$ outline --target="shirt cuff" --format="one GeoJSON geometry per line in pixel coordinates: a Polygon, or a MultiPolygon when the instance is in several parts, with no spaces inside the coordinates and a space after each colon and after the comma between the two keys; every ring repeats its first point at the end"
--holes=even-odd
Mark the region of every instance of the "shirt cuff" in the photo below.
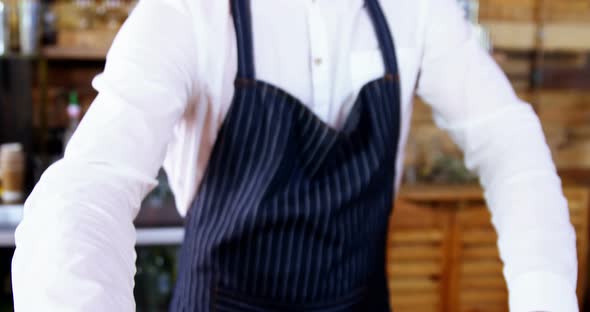
{"type": "Polygon", "coordinates": [[[535,311],[550,312],[578,312],[579,308],[575,290],[565,278],[557,274],[549,272],[531,272],[522,275],[510,282],[508,286],[510,295],[509,304],[511,312],[531,312],[535,311]]]}

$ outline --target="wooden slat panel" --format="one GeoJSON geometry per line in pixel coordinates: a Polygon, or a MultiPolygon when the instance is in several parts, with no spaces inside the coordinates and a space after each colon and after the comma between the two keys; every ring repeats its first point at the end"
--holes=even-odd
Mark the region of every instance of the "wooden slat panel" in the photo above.
{"type": "Polygon", "coordinates": [[[546,1],[547,9],[547,19],[550,21],[586,21],[590,20],[590,2],[586,0],[573,0],[561,1],[546,1]]]}
{"type": "Polygon", "coordinates": [[[461,264],[461,273],[464,275],[489,276],[500,275],[501,277],[503,267],[501,262],[497,261],[490,260],[486,261],[470,262],[465,262],[461,264]]]}
{"type": "Polygon", "coordinates": [[[441,230],[429,228],[419,229],[411,230],[403,229],[405,230],[400,230],[391,234],[391,242],[395,244],[420,243],[440,243],[443,238],[443,234],[441,230]]]}
{"type": "Polygon", "coordinates": [[[573,51],[584,52],[590,50],[590,24],[586,23],[561,23],[559,24],[549,24],[544,27],[544,43],[543,48],[547,51],[573,51]]]}
{"type": "MultiPolygon", "coordinates": [[[[482,19],[486,19],[514,21],[535,21],[537,8],[541,3],[537,0],[480,0],[480,14],[482,19]]],[[[569,21],[590,21],[590,2],[583,0],[551,0],[549,1],[544,1],[545,9],[545,19],[552,22],[569,21]]]]}
{"type": "Polygon", "coordinates": [[[394,304],[394,308],[395,306],[402,307],[413,307],[411,308],[422,306],[427,306],[431,307],[435,306],[440,303],[440,299],[437,293],[424,293],[422,294],[406,294],[398,296],[393,296],[392,301],[394,304]]]}
{"type": "Polygon", "coordinates": [[[588,248],[588,238],[589,234],[588,229],[588,223],[589,217],[588,212],[589,200],[589,193],[584,189],[577,189],[567,189],[564,191],[565,195],[568,199],[570,211],[575,211],[575,216],[573,213],[574,225],[576,228],[577,249],[578,255],[578,272],[579,270],[577,293],[581,301],[584,296],[587,285],[588,248]]]}
{"type": "Polygon", "coordinates": [[[405,260],[418,260],[439,259],[443,257],[443,252],[440,247],[437,247],[429,245],[411,245],[409,246],[399,246],[395,247],[389,255],[388,261],[392,261],[401,262],[405,260]]]}
{"type": "Polygon", "coordinates": [[[530,50],[534,49],[536,44],[535,37],[536,30],[537,28],[535,24],[527,22],[517,22],[495,21],[486,20],[483,23],[485,27],[489,30],[494,47],[499,49],[514,50],[530,50]]]}
{"type": "Polygon", "coordinates": [[[447,215],[439,210],[426,206],[420,206],[401,200],[396,204],[390,225],[390,232],[387,243],[388,249],[386,272],[388,276],[393,310],[397,312],[409,312],[413,311],[428,312],[436,312],[441,311],[443,298],[442,293],[442,286],[445,250],[443,248],[447,215]]]}
{"type": "Polygon", "coordinates": [[[462,278],[460,282],[461,284],[461,289],[499,289],[506,290],[506,283],[503,276],[495,276],[488,277],[472,276],[466,276],[462,278]]]}
{"type": "Polygon", "coordinates": [[[464,227],[473,227],[478,229],[476,230],[492,230],[491,225],[491,215],[487,207],[483,206],[474,206],[464,210],[460,212],[457,217],[458,222],[464,227]]]}
{"type": "Polygon", "coordinates": [[[436,292],[440,291],[440,284],[437,279],[423,278],[408,279],[400,278],[392,278],[389,283],[390,291],[393,293],[398,293],[417,292],[415,291],[424,292],[436,292]]]}
{"type": "Polygon", "coordinates": [[[565,125],[579,124],[584,125],[590,120],[590,92],[578,92],[556,91],[544,91],[537,99],[536,103],[537,113],[542,121],[545,123],[555,123],[565,125]]]}
{"type": "MultiPolygon", "coordinates": [[[[590,91],[569,91],[545,90],[534,96],[527,92],[519,93],[520,97],[529,102],[533,101],[542,121],[546,136],[556,162],[559,169],[590,168],[590,126],[586,120],[590,120],[590,91]]],[[[415,165],[419,167],[427,167],[432,161],[429,157],[429,148],[433,141],[439,142],[440,148],[446,154],[460,156],[460,152],[446,132],[436,127],[430,118],[430,110],[417,103],[416,111],[424,116],[419,117],[420,121],[413,123],[411,136],[412,140],[411,148],[412,152],[408,153],[406,163],[415,165]]],[[[427,199],[428,194],[424,195],[411,193],[403,196],[409,196],[423,200],[427,199]]],[[[453,200],[461,200],[453,194],[446,194],[453,200]]],[[[444,200],[443,197],[434,197],[433,200],[444,200]]],[[[476,192],[475,196],[481,199],[481,195],[476,192]]],[[[528,75],[524,79],[529,80],[528,75]]],[[[441,194],[432,194],[436,196],[441,194]]]]}
{"type": "Polygon", "coordinates": [[[510,57],[505,53],[497,53],[493,54],[495,59],[505,73],[510,77],[519,77],[525,79],[530,79],[530,75],[532,67],[531,59],[529,56],[521,57],[510,57]]]}
{"type": "Polygon", "coordinates": [[[396,263],[388,265],[388,269],[389,275],[393,278],[413,277],[420,276],[440,276],[442,269],[441,264],[437,262],[412,262],[408,263],[396,263]]]}
{"type": "Polygon", "coordinates": [[[393,307],[393,311],[398,312],[434,312],[441,311],[440,304],[433,304],[429,305],[427,304],[423,304],[425,305],[417,306],[395,306],[393,307]]]}
{"type": "Polygon", "coordinates": [[[553,153],[556,165],[561,169],[569,169],[590,168],[590,157],[587,156],[590,155],[590,140],[583,140],[585,141],[572,142],[567,145],[562,147],[558,150],[554,150],[553,153]]]}
{"type": "Polygon", "coordinates": [[[587,216],[588,212],[587,205],[589,196],[585,189],[566,189],[564,190],[564,194],[568,200],[569,205],[570,209],[583,210],[587,216]]]}
{"type": "Polygon", "coordinates": [[[534,9],[536,4],[536,0],[480,0],[480,13],[481,19],[505,20],[530,21],[534,20],[534,9]]]}
{"type": "Polygon", "coordinates": [[[497,246],[494,244],[487,245],[481,245],[465,247],[462,251],[462,255],[465,260],[484,259],[494,259],[499,258],[499,252],[497,246]]]}
{"type": "MultiPolygon", "coordinates": [[[[465,189],[454,192],[459,188],[448,188],[441,187],[432,189],[416,188],[404,198],[430,208],[411,207],[408,211],[417,211],[426,216],[428,227],[415,220],[410,223],[399,220],[395,222],[404,226],[391,228],[394,232],[398,231],[402,234],[390,234],[389,249],[387,267],[391,296],[398,299],[392,306],[396,312],[410,311],[433,312],[470,311],[490,311],[507,312],[507,292],[502,272],[503,266],[499,258],[496,244],[497,236],[490,222],[490,216],[487,208],[478,203],[482,200],[481,190],[473,189],[465,189]],[[420,296],[432,296],[429,309],[419,305],[429,301],[420,296]],[[394,255],[397,248],[400,253],[394,255]]],[[[586,286],[586,272],[588,245],[588,189],[566,189],[565,194],[568,199],[571,212],[571,219],[576,229],[578,249],[579,277],[578,295],[582,294],[586,286]]],[[[409,215],[403,213],[403,207],[400,215],[409,215]]]]}
{"type": "Polygon", "coordinates": [[[483,193],[480,187],[476,185],[462,186],[455,186],[443,185],[439,186],[435,185],[416,185],[414,186],[404,186],[400,194],[400,198],[411,202],[420,203],[436,202],[439,203],[456,203],[460,201],[483,201],[483,193]]]}
{"type": "Polygon", "coordinates": [[[395,306],[393,307],[393,311],[398,312],[434,312],[441,311],[440,304],[430,304],[432,305],[424,304],[426,305],[416,306],[395,306]]]}
{"type": "Polygon", "coordinates": [[[471,231],[466,231],[462,233],[460,240],[465,244],[488,244],[488,245],[492,244],[496,244],[497,240],[497,234],[492,230],[469,230],[471,231]]]}
{"type": "Polygon", "coordinates": [[[508,292],[501,290],[499,291],[463,291],[460,296],[462,301],[466,304],[475,303],[482,303],[486,302],[489,303],[493,303],[504,304],[508,302],[508,292]]]}
{"type": "Polygon", "coordinates": [[[395,228],[395,232],[404,231],[404,229],[414,229],[435,228],[439,228],[443,227],[445,220],[442,212],[427,206],[422,206],[406,201],[402,197],[395,205],[390,223],[390,227],[395,228]]]}
{"type": "MultiPolygon", "coordinates": [[[[536,49],[537,45],[536,39],[537,25],[532,22],[495,21],[487,20],[482,22],[490,32],[494,47],[501,49],[520,51],[532,50],[536,49]]],[[[590,23],[558,23],[544,25],[544,43],[543,47],[545,51],[562,52],[584,52],[590,50],[590,23]]]]}
{"type": "Polygon", "coordinates": [[[569,203],[570,213],[573,215],[587,215],[587,212],[584,206],[585,203],[582,201],[569,201],[569,203]]]}
{"type": "Polygon", "coordinates": [[[463,307],[457,310],[453,310],[453,312],[455,311],[464,312],[508,312],[508,307],[506,306],[492,305],[484,303],[480,303],[482,304],[475,304],[471,306],[467,306],[463,307]]]}
{"type": "MultiPolygon", "coordinates": [[[[581,217],[575,217],[570,219],[572,224],[575,228],[579,228],[587,224],[587,221],[585,220],[581,217]]],[[[580,234],[582,234],[581,232],[580,234]]]]}

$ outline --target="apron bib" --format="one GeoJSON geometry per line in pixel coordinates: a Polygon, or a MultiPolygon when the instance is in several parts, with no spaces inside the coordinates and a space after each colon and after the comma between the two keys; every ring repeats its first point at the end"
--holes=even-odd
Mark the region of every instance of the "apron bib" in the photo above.
{"type": "Polygon", "coordinates": [[[363,86],[342,130],[337,130],[326,124],[292,95],[271,84],[256,80],[249,0],[231,0],[238,47],[238,68],[234,98],[215,143],[203,181],[187,217],[185,241],[181,249],[178,279],[170,309],[176,311],[389,311],[388,294],[385,270],[385,247],[388,221],[394,196],[395,165],[400,131],[400,86],[394,44],[385,18],[377,0],[365,0],[377,35],[386,68],[386,75],[363,86]]]}

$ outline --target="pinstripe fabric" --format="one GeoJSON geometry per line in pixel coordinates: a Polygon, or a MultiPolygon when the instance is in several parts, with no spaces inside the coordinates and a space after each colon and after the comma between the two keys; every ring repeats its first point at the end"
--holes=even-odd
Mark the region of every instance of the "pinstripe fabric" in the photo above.
{"type": "Polygon", "coordinates": [[[205,177],[187,218],[185,242],[181,248],[179,276],[171,306],[171,311],[388,311],[384,250],[387,225],[392,199],[400,121],[399,90],[394,44],[377,0],[365,0],[385,58],[387,75],[364,86],[342,130],[335,130],[324,123],[294,97],[273,85],[255,79],[249,8],[249,1],[232,0],[232,12],[237,35],[239,64],[234,99],[215,144],[205,177]]]}

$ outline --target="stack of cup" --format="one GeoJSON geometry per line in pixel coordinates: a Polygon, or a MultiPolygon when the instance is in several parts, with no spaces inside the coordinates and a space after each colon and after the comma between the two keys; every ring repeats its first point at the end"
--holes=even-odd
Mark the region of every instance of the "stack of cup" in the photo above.
{"type": "Polygon", "coordinates": [[[8,54],[10,45],[10,36],[9,9],[8,3],[6,1],[0,0],[0,55],[8,54]]]}
{"type": "Polygon", "coordinates": [[[1,198],[4,203],[17,203],[22,201],[24,196],[25,159],[25,156],[23,150],[22,145],[18,143],[14,143],[10,144],[5,144],[0,147],[0,180],[2,184],[2,191],[1,198]]]}
{"type": "Polygon", "coordinates": [[[22,54],[27,55],[33,55],[38,53],[40,38],[40,13],[41,5],[40,0],[19,0],[18,4],[20,43],[20,49],[22,54]]]}

